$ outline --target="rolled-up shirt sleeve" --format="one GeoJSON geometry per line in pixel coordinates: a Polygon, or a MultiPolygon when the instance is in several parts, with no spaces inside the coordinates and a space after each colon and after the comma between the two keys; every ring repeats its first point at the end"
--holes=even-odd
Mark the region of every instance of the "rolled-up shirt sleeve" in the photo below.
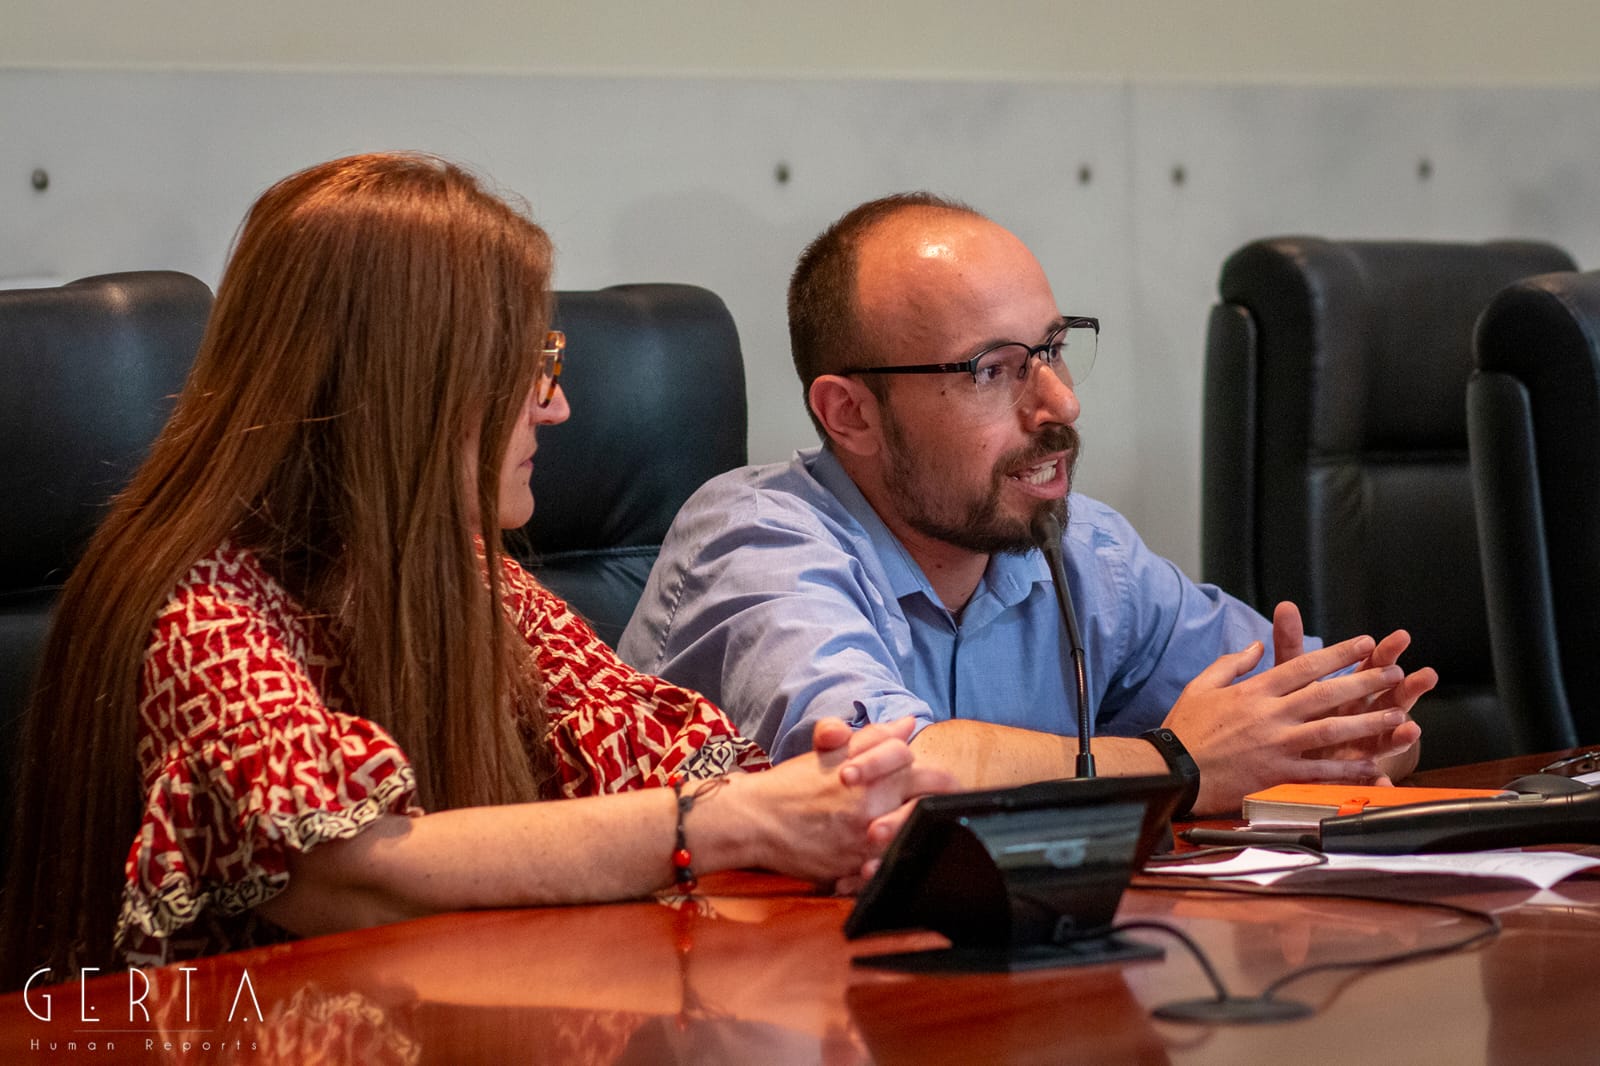
{"type": "Polygon", "coordinates": [[[907,687],[896,664],[895,634],[906,629],[898,607],[865,570],[872,564],[850,548],[861,534],[848,528],[848,516],[825,514],[778,491],[751,492],[739,484],[742,471],[706,485],[679,513],[638,609],[619,646],[624,660],[707,694],[778,761],[809,750],[815,722],[825,717],[842,718],[854,726],[912,716],[921,728],[933,720],[933,711],[907,687]]]}

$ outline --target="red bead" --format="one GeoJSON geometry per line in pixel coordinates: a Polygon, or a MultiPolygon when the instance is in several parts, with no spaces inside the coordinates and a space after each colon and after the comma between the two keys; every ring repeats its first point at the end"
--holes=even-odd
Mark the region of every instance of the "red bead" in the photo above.
{"type": "Polygon", "coordinates": [[[691,866],[692,858],[688,849],[678,849],[673,852],[671,859],[673,866],[679,869],[686,870],[691,866]]]}

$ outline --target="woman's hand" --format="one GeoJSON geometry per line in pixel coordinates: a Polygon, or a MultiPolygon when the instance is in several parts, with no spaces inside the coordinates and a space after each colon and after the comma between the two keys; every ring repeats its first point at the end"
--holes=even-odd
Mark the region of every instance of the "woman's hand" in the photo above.
{"type": "MultiPolygon", "coordinates": [[[[859,871],[838,880],[833,888],[836,893],[842,895],[855,895],[877,873],[882,861],[882,853],[897,835],[916,804],[914,797],[886,814],[874,819],[868,829],[869,844],[873,849],[873,855],[863,863],[859,871]]],[[[939,791],[959,791],[952,776],[950,787],[939,791]]]]}
{"type": "Polygon", "coordinates": [[[955,790],[957,782],[944,770],[917,766],[907,742],[914,723],[909,719],[852,730],[842,719],[823,719],[815,729],[811,754],[786,761],[767,773],[740,776],[724,800],[743,804],[753,824],[759,864],[777,871],[822,882],[860,875],[866,863],[880,854],[909,810],[907,801],[926,793],[955,790]]]}

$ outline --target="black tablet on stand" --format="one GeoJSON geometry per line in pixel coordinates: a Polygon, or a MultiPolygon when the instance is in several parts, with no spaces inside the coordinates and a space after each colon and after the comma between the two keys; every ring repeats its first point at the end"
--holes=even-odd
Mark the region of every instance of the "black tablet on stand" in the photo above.
{"type": "Polygon", "coordinates": [[[1065,779],[1003,789],[922,797],[885,854],[881,868],[860,894],[843,930],[850,939],[881,932],[929,929],[947,936],[952,947],[927,951],[856,957],[856,965],[911,971],[1005,971],[1162,957],[1161,949],[1107,933],[1129,879],[1155,849],[1170,840],[1170,818],[1183,786],[1179,777],[1065,779]]]}

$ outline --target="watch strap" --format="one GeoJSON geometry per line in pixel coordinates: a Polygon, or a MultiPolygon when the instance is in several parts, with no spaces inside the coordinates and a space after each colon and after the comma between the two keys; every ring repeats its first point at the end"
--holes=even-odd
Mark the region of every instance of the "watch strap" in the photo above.
{"type": "Polygon", "coordinates": [[[1163,726],[1143,733],[1140,738],[1152,744],[1161,755],[1171,773],[1181,778],[1184,786],[1173,815],[1174,819],[1182,819],[1190,814],[1198,795],[1200,784],[1200,767],[1171,728],[1163,726]]]}

